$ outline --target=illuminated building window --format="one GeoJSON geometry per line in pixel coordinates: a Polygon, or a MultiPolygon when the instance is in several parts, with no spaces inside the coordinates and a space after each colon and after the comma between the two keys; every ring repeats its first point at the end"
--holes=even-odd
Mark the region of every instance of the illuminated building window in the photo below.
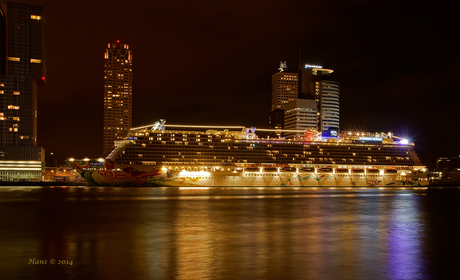
{"type": "Polygon", "coordinates": [[[4,90],[0,90],[0,94],[4,94],[4,90]]]}
{"type": "Polygon", "coordinates": [[[20,95],[20,92],[18,91],[13,91],[13,94],[16,95],[20,95]]]}
{"type": "Polygon", "coordinates": [[[16,57],[8,57],[8,60],[11,61],[20,61],[20,58],[16,57]]]}
{"type": "Polygon", "coordinates": [[[30,59],[30,62],[33,63],[41,63],[41,59],[30,59]]]}
{"type": "Polygon", "coordinates": [[[40,20],[41,18],[41,16],[35,15],[31,15],[30,18],[36,20],[40,20]]]}
{"type": "Polygon", "coordinates": [[[20,117],[13,117],[13,120],[18,121],[20,121],[20,117]]]}
{"type": "Polygon", "coordinates": [[[13,105],[8,105],[8,109],[13,109],[18,110],[19,108],[19,106],[13,105]]]}

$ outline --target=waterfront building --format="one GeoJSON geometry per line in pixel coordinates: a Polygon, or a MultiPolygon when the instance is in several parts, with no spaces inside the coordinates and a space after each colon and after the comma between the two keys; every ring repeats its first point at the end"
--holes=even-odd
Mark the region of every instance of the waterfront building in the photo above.
{"type": "Polygon", "coordinates": [[[44,150],[37,146],[37,86],[45,85],[46,73],[45,44],[45,28],[44,7],[20,3],[9,2],[0,5],[0,162],[0,175],[2,180],[41,180],[41,169],[44,164],[44,150]]]}
{"type": "MultiPolygon", "coordinates": [[[[284,108],[285,104],[296,99],[298,95],[298,73],[290,73],[285,71],[287,66],[287,62],[280,62],[279,72],[273,74],[271,79],[272,83],[271,109],[269,113],[269,128],[274,129],[284,129],[284,108]]],[[[281,136],[278,132],[277,136],[281,136]]]]}
{"type": "Polygon", "coordinates": [[[435,184],[442,185],[456,185],[460,184],[460,157],[437,157],[436,160],[436,170],[430,172],[429,177],[431,182],[435,184]]]}
{"type": "Polygon", "coordinates": [[[340,90],[339,83],[332,78],[333,69],[323,69],[322,66],[305,64],[299,69],[299,87],[298,98],[303,99],[312,99],[316,100],[317,106],[317,117],[318,131],[326,131],[330,128],[335,128],[339,129],[340,125],[340,90]]]}
{"type": "Polygon", "coordinates": [[[42,147],[36,146],[0,146],[0,181],[42,181],[42,173],[45,163],[45,151],[42,147]]]}
{"type": "Polygon", "coordinates": [[[82,179],[81,178],[77,171],[67,164],[66,165],[62,165],[58,167],[47,167],[44,169],[43,176],[43,181],[48,182],[76,182],[82,179]]]}
{"type": "MultiPolygon", "coordinates": [[[[284,126],[285,130],[317,130],[317,114],[316,101],[311,99],[295,99],[285,104],[284,109],[284,126]]],[[[297,132],[298,133],[290,132],[292,133],[286,132],[285,137],[291,139],[296,137],[304,137],[304,134],[297,132]]]]}
{"type": "Polygon", "coordinates": [[[109,43],[104,55],[104,118],[103,125],[104,129],[103,136],[103,153],[106,157],[114,148],[114,141],[123,139],[128,133],[132,125],[132,53],[128,45],[117,40],[115,43],[109,43]]]}

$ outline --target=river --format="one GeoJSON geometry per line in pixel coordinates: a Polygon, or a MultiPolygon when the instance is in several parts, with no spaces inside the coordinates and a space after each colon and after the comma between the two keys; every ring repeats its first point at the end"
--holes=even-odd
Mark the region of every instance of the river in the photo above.
{"type": "Polygon", "coordinates": [[[433,188],[405,189],[377,188],[371,189],[331,188],[152,188],[81,187],[0,187],[0,279],[421,279],[457,279],[460,256],[460,188],[433,188]]]}

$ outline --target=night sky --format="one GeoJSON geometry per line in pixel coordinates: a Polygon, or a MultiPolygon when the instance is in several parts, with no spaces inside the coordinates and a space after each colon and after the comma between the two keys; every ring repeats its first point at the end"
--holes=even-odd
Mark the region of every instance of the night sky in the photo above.
{"type": "Polygon", "coordinates": [[[163,117],[170,124],[213,124],[254,126],[267,129],[271,90],[271,75],[276,72],[280,60],[287,61],[291,72],[297,72],[300,49],[303,63],[318,64],[334,70],[335,77],[341,84],[341,129],[357,128],[373,132],[393,132],[397,135],[408,137],[415,142],[416,151],[424,164],[434,168],[436,156],[459,156],[459,79],[458,8],[454,1],[381,1],[377,0],[321,1],[258,1],[177,0],[157,1],[85,1],[39,0],[21,2],[45,6],[46,29],[47,85],[39,89],[38,142],[49,153],[53,151],[61,163],[65,157],[100,157],[102,153],[103,101],[103,55],[108,43],[119,39],[130,46],[133,54],[133,126],[148,125],[163,117]]]}

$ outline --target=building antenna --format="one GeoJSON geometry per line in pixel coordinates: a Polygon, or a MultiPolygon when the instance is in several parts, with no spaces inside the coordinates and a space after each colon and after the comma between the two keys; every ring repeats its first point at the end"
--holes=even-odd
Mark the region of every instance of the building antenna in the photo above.
{"type": "Polygon", "coordinates": [[[286,70],[287,68],[287,61],[280,61],[280,67],[277,69],[281,72],[282,72],[286,70]]]}

